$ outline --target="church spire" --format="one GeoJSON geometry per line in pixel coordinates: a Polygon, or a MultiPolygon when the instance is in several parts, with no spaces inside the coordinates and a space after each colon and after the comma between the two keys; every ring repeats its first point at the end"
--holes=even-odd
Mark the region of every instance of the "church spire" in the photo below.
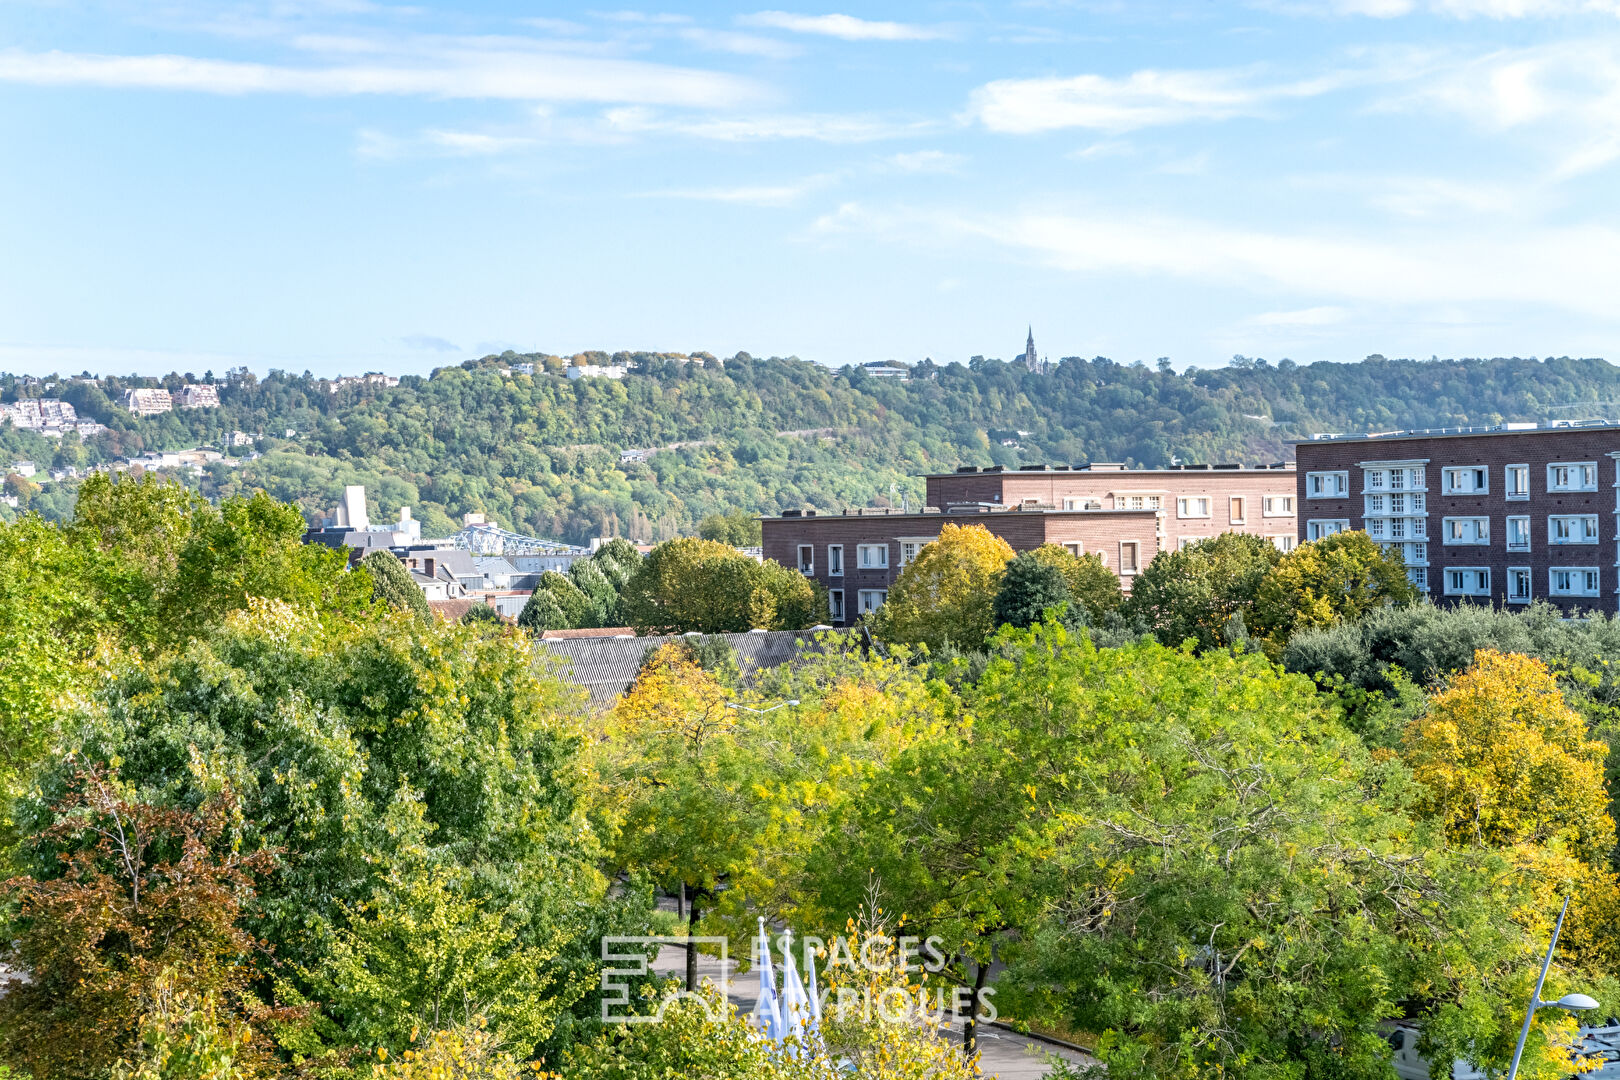
{"type": "Polygon", "coordinates": [[[1038,357],[1033,337],[1032,326],[1030,326],[1025,350],[1023,358],[1027,368],[1031,371],[1036,371],[1040,370],[1038,357]]]}

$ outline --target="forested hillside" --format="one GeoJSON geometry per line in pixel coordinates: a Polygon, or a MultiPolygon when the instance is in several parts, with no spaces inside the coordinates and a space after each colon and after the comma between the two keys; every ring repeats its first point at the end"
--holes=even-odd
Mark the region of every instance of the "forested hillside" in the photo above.
{"type": "MultiPolygon", "coordinates": [[[[1186,371],[1067,357],[1048,375],[996,360],[918,366],[909,380],[872,378],[859,368],[835,371],[801,360],[641,353],[614,355],[635,372],[623,381],[563,378],[561,357],[506,354],[403,379],[398,387],[343,385],[275,370],[261,380],[241,372],[219,381],[222,407],[137,419],[114,405],[122,388],[159,381],[106,379],[100,384],[0,377],[3,398],[57,394],[112,430],[81,444],[0,428],[0,467],[17,458],[82,466],[150,450],[222,444],[230,432],[262,433],[258,459],[212,467],[196,483],[212,498],[260,488],[299,506],[312,521],[330,513],[343,484],[365,483],[378,520],[409,504],[431,534],[449,531],[464,511],[480,510],[513,529],[575,541],[607,533],[654,540],[692,531],[698,519],[718,511],[767,512],[806,504],[827,509],[921,496],[918,474],[965,464],[1114,461],[1153,466],[1182,461],[1272,461],[1292,456],[1286,440],[1320,431],[1352,431],[1598,416],[1620,411],[1620,368],[1596,359],[1413,361],[1373,357],[1358,363],[1273,364],[1239,357],[1227,368],[1186,371]],[[534,376],[501,373],[523,360],[537,365],[534,376]],[[620,462],[623,450],[655,451],[644,461],[620,462]]],[[[59,519],[72,509],[73,483],[22,491],[22,505],[59,519]]]]}

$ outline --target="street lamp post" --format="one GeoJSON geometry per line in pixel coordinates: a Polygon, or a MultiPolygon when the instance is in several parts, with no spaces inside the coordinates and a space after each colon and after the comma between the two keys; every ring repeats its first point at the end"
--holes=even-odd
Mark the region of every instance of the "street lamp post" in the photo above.
{"type": "Polygon", "coordinates": [[[1572,1011],[1595,1009],[1600,1004],[1587,995],[1576,993],[1567,994],[1556,1002],[1542,1001],[1540,997],[1570,901],[1567,895],[1555,926],[1547,953],[1530,1002],[1513,1057],[1507,1080],[1515,1080],[1524,1048],[1534,1015],[1539,1008],[1554,1007],[1572,1011]]]}

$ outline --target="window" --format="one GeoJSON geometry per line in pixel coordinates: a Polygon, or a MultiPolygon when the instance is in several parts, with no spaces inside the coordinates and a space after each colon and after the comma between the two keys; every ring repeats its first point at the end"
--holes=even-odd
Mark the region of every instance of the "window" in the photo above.
{"type": "Polygon", "coordinates": [[[1506,546],[1509,551],[1529,551],[1531,547],[1531,539],[1530,516],[1511,516],[1506,519],[1506,546]]]}
{"type": "Polygon", "coordinates": [[[1263,498],[1262,511],[1264,516],[1286,516],[1294,514],[1294,498],[1290,496],[1267,496],[1263,498]]]}
{"type": "Polygon", "coordinates": [[[844,545],[829,545],[828,549],[827,570],[829,576],[842,576],[844,572],[843,561],[844,545]]]}
{"type": "Polygon", "coordinates": [[[1447,468],[1442,471],[1443,481],[1443,494],[1482,494],[1488,492],[1488,470],[1482,466],[1477,467],[1455,467],[1447,468]]]}
{"type": "Polygon", "coordinates": [[[1080,557],[1084,555],[1084,544],[1077,542],[1067,542],[1062,545],[1068,553],[1076,557],[1080,557]]]}
{"type": "Polygon", "coordinates": [[[882,606],[886,598],[886,590],[876,589],[864,589],[858,591],[858,614],[863,615],[872,613],[882,606]]]}
{"type": "Polygon", "coordinates": [[[802,544],[797,546],[798,564],[799,571],[804,575],[809,576],[814,574],[813,544],[802,544]]]}
{"type": "Polygon", "coordinates": [[[1246,506],[1247,500],[1243,497],[1231,497],[1229,501],[1229,519],[1232,524],[1244,524],[1246,520],[1246,506]]]}
{"type": "Polygon", "coordinates": [[[1549,515],[1549,544],[1559,545],[1582,544],[1598,544],[1598,515],[1549,515]]]}
{"type": "Polygon", "coordinates": [[[1420,467],[1386,467],[1368,468],[1364,465],[1364,493],[1412,490],[1425,490],[1424,468],[1420,467]]]}
{"type": "Polygon", "coordinates": [[[1297,538],[1292,534],[1282,534],[1269,537],[1273,545],[1277,547],[1279,551],[1286,553],[1292,551],[1295,547],[1297,543],[1297,538]]]}
{"type": "Polygon", "coordinates": [[[922,543],[915,541],[901,541],[900,546],[900,564],[902,568],[914,561],[922,543]]]}
{"type": "Polygon", "coordinates": [[[1062,509],[1066,511],[1073,511],[1081,509],[1081,499],[1074,497],[1065,497],[1062,501],[1062,509]]]}
{"type": "Polygon", "coordinates": [[[888,558],[889,550],[887,544],[862,544],[857,546],[858,569],[886,569],[888,565],[888,558]]]}
{"type": "Polygon", "coordinates": [[[1490,569],[1485,567],[1448,568],[1444,569],[1444,594],[1450,596],[1490,596],[1490,569]]]}
{"type": "Polygon", "coordinates": [[[837,624],[845,621],[844,604],[844,589],[833,589],[828,591],[829,605],[829,614],[832,623],[837,624]]]}
{"type": "Polygon", "coordinates": [[[1370,536],[1376,539],[1383,539],[1386,534],[1386,523],[1385,519],[1379,518],[1373,518],[1366,521],[1366,530],[1370,536]]]}
{"type": "Polygon", "coordinates": [[[1531,570],[1527,567],[1508,567],[1507,572],[1507,603],[1528,603],[1532,600],[1531,570]]]}
{"type": "Polygon", "coordinates": [[[1416,586],[1421,589],[1427,591],[1429,586],[1428,579],[1428,571],[1426,567],[1412,567],[1408,569],[1409,580],[1416,586]]]}
{"type": "Polygon", "coordinates": [[[1307,472],[1306,488],[1308,498],[1331,498],[1344,497],[1348,491],[1348,473],[1343,471],[1337,472],[1307,472]]]}
{"type": "Polygon", "coordinates": [[[1211,500],[1207,497],[1179,497],[1177,501],[1177,518],[1207,518],[1211,516],[1210,505],[1211,500]]]}
{"type": "Polygon", "coordinates": [[[1597,466],[1595,462],[1583,463],[1554,463],[1547,466],[1548,492],[1596,491],[1597,483],[1597,466]]]}
{"type": "Polygon", "coordinates": [[[1122,541],[1120,545],[1120,574],[1134,574],[1138,572],[1140,567],[1139,554],[1139,543],[1135,541],[1122,541]]]}
{"type": "Polygon", "coordinates": [[[1307,522],[1307,540],[1314,541],[1349,530],[1349,521],[1345,519],[1324,520],[1320,519],[1312,519],[1307,522]]]}
{"type": "Polygon", "coordinates": [[[1552,568],[1549,572],[1549,594],[1555,596],[1597,596],[1600,590],[1600,573],[1597,567],[1573,567],[1571,568],[1552,568]]]}
{"type": "Polygon", "coordinates": [[[1180,536],[1177,542],[1177,550],[1183,550],[1201,542],[1204,538],[1196,536],[1180,536]]]}
{"type": "Polygon", "coordinates": [[[1524,500],[1529,498],[1529,467],[1526,463],[1505,466],[1505,497],[1509,500],[1524,500]]]}
{"type": "Polygon", "coordinates": [[[1443,544],[1448,545],[1484,545],[1490,542],[1489,517],[1445,517],[1443,521],[1443,544]]]}
{"type": "Polygon", "coordinates": [[[1115,496],[1116,509],[1132,509],[1136,510],[1147,509],[1157,510],[1161,508],[1162,502],[1160,496],[1148,496],[1137,495],[1133,496],[1115,496]]]}

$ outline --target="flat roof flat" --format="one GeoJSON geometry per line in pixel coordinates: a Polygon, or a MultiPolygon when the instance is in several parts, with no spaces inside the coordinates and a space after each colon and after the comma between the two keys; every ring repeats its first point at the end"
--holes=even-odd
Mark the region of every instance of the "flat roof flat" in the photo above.
{"type": "Polygon", "coordinates": [[[1094,462],[1080,465],[1030,465],[1013,467],[997,466],[963,466],[948,472],[914,474],[927,479],[980,475],[1016,476],[1021,475],[1052,475],[1072,473],[1103,474],[1126,473],[1132,475],[1156,474],[1179,475],[1187,473],[1224,472],[1259,472],[1292,470],[1296,467],[1294,462],[1277,462],[1253,466],[1240,463],[1194,464],[1154,468],[1129,467],[1121,463],[1094,462]]]}
{"type": "Polygon", "coordinates": [[[889,510],[885,508],[858,508],[826,512],[815,511],[788,511],[776,516],[761,515],[759,521],[841,520],[856,518],[941,520],[942,519],[974,519],[1041,515],[1070,517],[1156,515],[1161,511],[1149,509],[1115,509],[1109,508],[1065,510],[1048,507],[1032,507],[1011,504],[994,509],[966,509],[914,511],[889,510]]]}
{"type": "Polygon", "coordinates": [[[1496,435],[1542,434],[1559,432],[1620,430],[1620,421],[1603,419],[1578,421],[1530,422],[1506,422],[1499,424],[1400,430],[1360,433],[1317,433],[1308,438],[1288,440],[1288,445],[1305,445],[1327,442],[1356,441],[1389,441],[1427,439],[1441,437],[1474,437],[1496,435]]]}

